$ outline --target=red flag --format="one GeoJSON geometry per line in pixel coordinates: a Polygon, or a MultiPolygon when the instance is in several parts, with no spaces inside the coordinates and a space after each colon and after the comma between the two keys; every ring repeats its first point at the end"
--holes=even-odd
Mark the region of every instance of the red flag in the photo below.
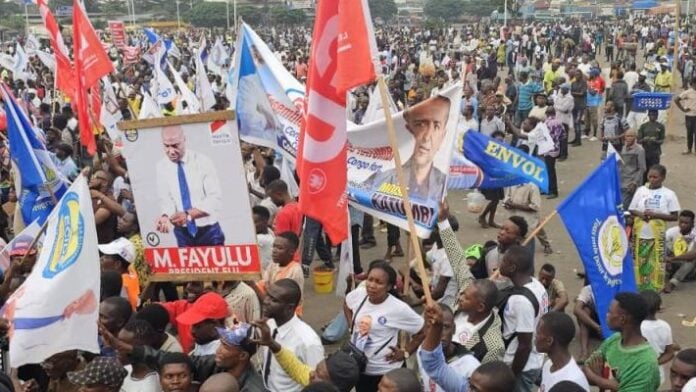
{"type": "Polygon", "coordinates": [[[73,14],[74,52],[76,73],[82,78],[82,88],[88,88],[94,86],[97,82],[102,77],[114,71],[114,67],[103,46],[101,41],[97,35],[82,7],[79,0],[74,0],[73,9],[73,14]]]}
{"type": "Polygon", "coordinates": [[[344,240],[348,234],[346,186],[347,182],[346,151],[347,139],[346,90],[375,79],[376,44],[366,0],[325,0],[318,3],[314,28],[308,78],[305,119],[300,136],[297,165],[300,180],[300,208],[303,213],[321,222],[332,243],[337,244],[344,240]]]}
{"type": "Polygon", "coordinates": [[[106,75],[113,71],[113,66],[82,7],[79,0],[74,0],[73,7],[73,45],[76,75],[76,84],[75,104],[78,117],[81,144],[87,149],[88,154],[93,155],[96,151],[96,142],[93,130],[95,124],[92,120],[90,109],[91,103],[88,90],[96,84],[102,76],[106,75]]]}
{"type": "Polygon", "coordinates": [[[69,52],[64,42],[59,26],[49,8],[44,0],[37,0],[37,5],[41,14],[44,24],[49,34],[52,49],[56,60],[55,81],[55,87],[73,100],[75,92],[75,75],[72,63],[69,56],[69,52]]]}

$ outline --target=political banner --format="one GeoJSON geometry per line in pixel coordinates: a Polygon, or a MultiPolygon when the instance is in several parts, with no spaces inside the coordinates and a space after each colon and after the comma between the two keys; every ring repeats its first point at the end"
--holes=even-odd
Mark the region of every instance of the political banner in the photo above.
{"type": "Polygon", "coordinates": [[[236,44],[234,66],[228,81],[228,98],[231,103],[230,107],[236,109],[241,139],[246,142],[275,149],[294,164],[297,154],[297,150],[305,93],[305,87],[292,76],[261,38],[246,24],[242,24],[241,33],[236,44]]]}
{"type": "Polygon", "coordinates": [[[127,37],[126,36],[125,25],[123,21],[108,21],[108,25],[111,36],[112,43],[116,48],[121,49],[126,46],[127,37]]]}
{"type": "MultiPolygon", "coordinates": [[[[462,85],[456,84],[442,91],[437,95],[393,116],[399,150],[418,236],[425,239],[435,225],[440,202],[443,198],[457,126],[462,85]]],[[[407,230],[408,226],[402,198],[397,179],[393,154],[387,135],[385,121],[381,120],[353,129],[348,133],[348,195],[351,205],[380,219],[407,230]]]]}
{"type": "Polygon", "coordinates": [[[145,258],[150,265],[154,281],[177,280],[204,280],[255,279],[260,277],[260,260],[248,197],[237,127],[233,112],[216,112],[203,114],[162,118],[120,123],[119,128],[124,131],[124,156],[127,162],[138,214],[145,258]]]}
{"type": "Polygon", "coordinates": [[[448,189],[485,189],[507,187],[530,182],[534,183],[543,191],[547,191],[549,183],[547,170],[545,162],[507,144],[475,131],[469,131],[458,137],[450,166],[448,185],[448,189]]]}
{"type": "Polygon", "coordinates": [[[49,217],[44,242],[32,271],[25,281],[8,299],[3,309],[3,317],[10,322],[10,365],[15,368],[30,363],[39,363],[54,354],[68,350],[82,350],[99,354],[97,327],[100,285],[96,227],[87,179],[81,174],[63,196],[49,217]]]}

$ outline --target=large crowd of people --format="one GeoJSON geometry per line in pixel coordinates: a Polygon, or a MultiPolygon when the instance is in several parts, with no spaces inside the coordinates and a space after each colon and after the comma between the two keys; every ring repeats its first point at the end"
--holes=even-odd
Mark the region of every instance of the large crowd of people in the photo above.
{"type": "MultiPolygon", "coordinates": [[[[389,94],[399,109],[410,107],[454,83],[463,83],[459,130],[479,132],[536,154],[529,134],[543,128],[553,139],[553,149],[538,157],[546,163],[550,184],[546,200],[572,191],[564,188],[555,166],[574,161],[574,146],[592,144],[599,162],[615,150],[622,160],[620,178],[635,272],[639,292],[618,292],[607,314],[598,314],[590,281],[577,293],[570,293],[556,274],[556,266],[538,260],[553,251],[547,232],[539,231],[540,251],[522,242],[540,223],[542,193],[533,183],[482,191],[488,203],[477,219],[482,229],[497,228],[497,238],[480,245],[457,236],[460,223],[443,201],[433,235],[422,243],[431,279],[425,280],[414,269],[403,275],[394,265],[403,254],[400,229],[351,208],[354,271],[342,308],[323,330],[306,322],[303,315],[316,311],[302,306],[314,258],[332,269],[340,251],[323,236],[320,222],[302,216],[292,186],[282,179],[271,149],[242,143],[250,201],[263,270],[260,281],[150,283],[127,165],[118,148],[105,134],[99,136],[97,158],[89,157],[79,142],[79,125],[71,107],[54,92],[52,72],[35,56],[31,60],[34,77],[23,81],[3,67],[0,77],[11,87],[43,137],[59,171],[73,180],[86,165],[92,168],[89,183],[100,246],[101,286],[99,313],[99,353],[64,351],[37,363],[0,373],[0,391],[122,391],[126,392],[261,391],[453,392],[466,391],[589,391],[591,386],[613,391],[696,391],[696,348],[681,347],[673,338],[670,325],[659,317],[662,295],[678,295],[682,285],[693,279],[696,259],[694,213],[683,199],[664,185],[669,169],[660,161],[666,137],[666,111],[647,110],[633,104],[635,93],[674,92],[674,105],[685,117],[687,142],[683,159],[693,159],[696,144],[696,35],[686,30],[675,36],[670,15],[602,20],[512,21],[506,26],[485,22],[429,29],[407,24],[378,26],[376,33],[382,71],[388,77],[389,94]],[[387,232],[384,258],[365,263],[366,250],[378,246],[375,230],[387,232]],[[433,301],[424,301],[424,284],[429,285],[433,301]],[[498,216],[500,205],[507,211],[504,221],[498,216]],[[570,345],[576,340],[580,351],[571,353],[570,345]]],[[[151,65],[144,59],[130,65],[116,48],[109,51],[117,72],[109,77],[124,119],[137,119],[143,100],[142,92],[153,84],[151,65]]],[[[261,27],[259,34],[298,81],[307,81],[311,27],[261,27]]],[[[11,261],[0,286],[0,299],[4,302],[30,274],[38,253],[31,241],[18,238],[9,251],[11,261]]],[[[7,142],[1,147],[0,232],[6,241],[12,239],[17,192],[7,142]]],[[[175,41],[179,51],[169,60],[192,90],[195,69],[194,46],[207,31],[194,29],[164,35],[175,41]]],[[[363,123],[371,95],[371,85],[352,90],[348,99],[351,122],[363,123]]],[[[229,108],[224,77],[209,74],[219,111],[229,108]]],[[[129,37],[133,46],[145,45],[146,37],[136,34],[129,37]]],[[[173,104],[161,107],[163,116],[176,114],[173,104]]],[[[5,319],[0,324],[5,333],[12,328],[5,319]]]]}

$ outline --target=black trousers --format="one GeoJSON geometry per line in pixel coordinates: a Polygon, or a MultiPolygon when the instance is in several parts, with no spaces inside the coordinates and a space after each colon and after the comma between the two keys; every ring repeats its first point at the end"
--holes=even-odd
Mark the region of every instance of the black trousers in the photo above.
{"type": "Polygon", "coordinates": [[[556,157],[552,157],[547,155],[544,158],[547,168],[549,180],[549,195],[558,195],[558,189],[556,167],[556,157]]]}

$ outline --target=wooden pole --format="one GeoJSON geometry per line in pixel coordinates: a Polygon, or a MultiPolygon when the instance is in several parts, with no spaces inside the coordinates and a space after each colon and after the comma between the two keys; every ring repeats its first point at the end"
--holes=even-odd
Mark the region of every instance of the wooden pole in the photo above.
{"type": "Polygon", "coordinates": [[[544,227],[547,224],[557,215],[557,210],[554,210],[553,212],[546,216],[532,232],[528,234],[527,238],[521,243],[522,246],[526,246],[529,242],[533,241],[533,240],[536,236],[544,227]]]}
{"type": "Polygon", "coordinates": [[[406,182],[396,136],[396,129],[390,111],[388,103],[389,101],[387,88],[384,76],[380,76],[378,80],[378,84],[387,127],[387,131],[394,158],[398,184],[403,202],[409,229],[411,242],[413,250],[416,254],[417,265],[419,274],[423,283],[424,294],[428,305],[432,305],[433,301],[429,287],[427,284],[428,280],[420,247],[420,243],[416,234],[416,230],[410,201],[408,197],[406,182]]]}

